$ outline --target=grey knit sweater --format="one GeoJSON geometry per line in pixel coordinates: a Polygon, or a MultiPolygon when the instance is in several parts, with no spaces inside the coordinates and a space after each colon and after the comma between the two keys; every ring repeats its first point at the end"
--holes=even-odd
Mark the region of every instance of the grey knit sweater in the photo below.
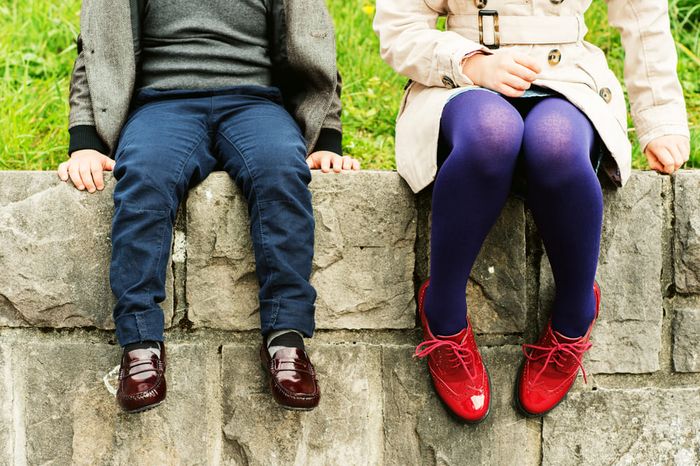
{"type": "Polygon", "coordinates": [[[138,0],[140,23],[141,55],[139,59],[139,81],[135,86],[162,89],[213,89],[245,84],[267,86],[272,83],[268,27],[269,0],[138,0]]]}

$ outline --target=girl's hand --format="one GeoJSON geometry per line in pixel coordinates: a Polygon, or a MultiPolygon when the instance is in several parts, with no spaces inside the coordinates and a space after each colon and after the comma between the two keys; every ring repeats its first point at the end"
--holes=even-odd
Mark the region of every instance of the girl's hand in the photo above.
{"type": "Polygon", "coordinates": [[[58,168],[58,175],[61,180],[65,182],[70,178],[76,188],[82,191],[86,189],[89,193],[93,193],[97,190],[104,190],[104,184],[103,171],[112,171],[115,165],[115,161],[95,150],[80,150],[72,153],[69,161],[61,163],[58,168]]]}
{"type": "Polygon", "coordinates": [[[524,54],[502,51],[491,55],[477,54],[467,58],[462,65],[463,73],[477,85],[500,93],[509,97],[521,97],[536,79],[541,69],[534,59],[524,54]]]}
{"type": "Polygon", "coordinates": [[[360,162],[357,160],[349,156],[341,156],[333,152],[327,151],[318,151],[309,155],[306,160],[310,169],[320,169],[324,173],[328,173],[332,170],[336,173],[340,173],[347,170],[354,171],[360,171],[360,162]]]}
{"type": "Polygon", "coordinates": [[[644,151],[648,161],[650,168],[660,173],[672,174],[682,166],[689,159],[690,149],[689,139],[683,136],[675,135],[668,135],[659,137],[651,141],[646,147],[644,151]]]}

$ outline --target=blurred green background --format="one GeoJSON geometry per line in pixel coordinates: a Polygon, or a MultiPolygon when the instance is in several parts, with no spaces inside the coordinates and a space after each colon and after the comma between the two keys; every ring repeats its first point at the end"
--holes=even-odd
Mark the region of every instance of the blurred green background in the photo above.
{"type": "MultiPolygon", "coordinates": [[[[2,110],[0,129],[0,169],[8,170],[17,169],[52,170],[66,157],[69,77],[76,54],[75,39],[78,33],[80,0],[57,2],[50,0],[8,0],[0,6],[0,103],[2,110]]],[[[339,66],[345,82],[343,120],[345,128],[344,148],[346,152],[360,159],[365,169],[395,169],[393,132],[395,116],[406,79],[395,74],[379,57],[378,41],[371,27],[374,10],[374,0],[327,0],[336,24],[339,55],[339,66]]],[[[688,167],[700,168],[700,3],[696,0],[670,0],[670,7],[673,30],[680,62],[679,75],[685,93],[691,126],[693,151],[688,167]]],[[[587,39],[607,52],[612,69],[621,77],[623,55],[617,32],[608,26],[605,1],[595,0],[587,15],[590,31],[587,39]]],[[[634,165],[638,169],[647,167],[631,132],[630,137],[635,144],[634,165]]]]}

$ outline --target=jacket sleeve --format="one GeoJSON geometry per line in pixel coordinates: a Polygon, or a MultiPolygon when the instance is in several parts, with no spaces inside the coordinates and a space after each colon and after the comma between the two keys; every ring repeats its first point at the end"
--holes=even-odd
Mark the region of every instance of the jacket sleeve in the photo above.
{"type": "Polygon", "coordinates": [[[607,0],[609,22],[620,31],[623,46],[625,50],[624,76],[630,100],[632,116],[642,151],[654,139],[666,135],[680,135],[689,137],[689,132],[685,104],[682,89],[676,73],[677,57],[674,40],[671,33],[667,1],[655,0],[607,0]]]}
{"type": "Polygon", "coordinates": [[[80,36],[78,36],[78,56],[75,62],[70,83],[69,100],[70,111],[69,116],[69,128],[70,140],[68,152],[70,154],[78,150],[87,149],[93,149],[103,153],[107,153],[106,145],[102,141],[97,133],[88,83],[85,70],[84,53],[82,49],[82,41],[80,36]]]}
{"type": "Polygon", "coordinates": [[[331,104],[321,128],[321,132],[312,152],[321,151],[330,151],[342,156],[342,134],[341,113],[342,109],[341,104],[342,80],[338,72],[336,90],[332,98],[331,104]]]}
{"type": "Polygon", "coordinates": [[[479,49],[485,53],[491,53],[487,48],[454,32],[437,30],[436,25],[439,16],[444,13],[444,0],[432,0],[429,6],[429,0],[377,0],[374,28],[379,37],[382,58],[396,71],[412,80],[427,86],[450,88],[474,84],[462,71],[462,62],[465,56],[479,49]]]}

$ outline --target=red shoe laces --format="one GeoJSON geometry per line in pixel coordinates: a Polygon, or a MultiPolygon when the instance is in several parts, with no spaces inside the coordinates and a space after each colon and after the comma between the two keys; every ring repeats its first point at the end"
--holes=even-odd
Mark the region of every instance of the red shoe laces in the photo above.
{"type": "Polygon", "coordinates": [[[552,362],[560,368],[565,365],[565,360],[567,356],[572,356],[576,362],[577,365],[582,371],[584,382],[587,383],[587,375],[582,363],[582,355],[592,347],[591,343],[582,339],[573,343],[560,343],[555,337],[556,344],[552,346],[541,346],[526,344],[522,346],[522,350],[526,358],[532,361],[540,360],[546,358],[542,367],[533,380],[535,384],[547,368],[549,363],[552,362]],[[528,349],[534,350],[528,354],[528,349]],[[535,354],[538,350],[542,353],[535,354]]]}
{"type": "Polygon", "coordinates": [[[442,348],[448,351],[448,358],[453,364],[452,368],[462,367],[470,380],[473,381],[477,378],[476,370],[470,370],[470,365],[473,365],[475,360],[472,350],[453,341],[441,339],[432,339],[424,341],[417,346],[414,357],[423,358],[429,355],[435,351],[442,348]]]}

